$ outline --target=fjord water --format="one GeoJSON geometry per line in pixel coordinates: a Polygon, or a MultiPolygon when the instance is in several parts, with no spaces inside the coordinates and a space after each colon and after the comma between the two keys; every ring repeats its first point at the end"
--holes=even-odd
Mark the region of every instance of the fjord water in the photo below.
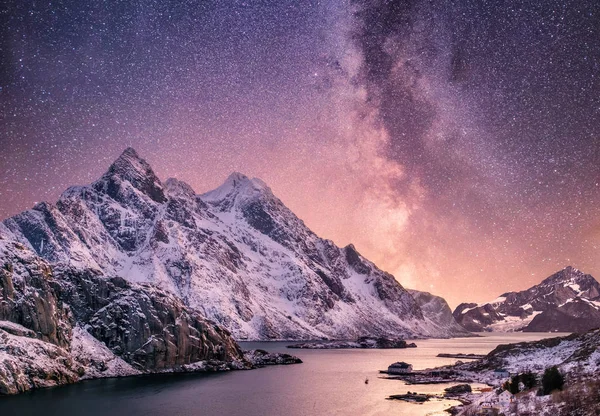
{"type": "Polygon", "coordinates": [[[426,415],[447,414],[442,411],[457,402],[443,400],[418,405],[385,399],[390,395],[414,391],[425,393],[438,393],[450,385],[408,386],[401,381],[381,379],[378,371],[397,361],[405,361],[420,369],[454,363],[456,359],[436,358],[437,353],[487,353],[500,344],[542,339],[560,335],[544,333],[511,333],[507,334],[487,334],[474,338],[416,340],[418,348],[387,350],[292,350],[285,347],[290,343],[241,343],[244,349],[262,348],[271,351],[292,353],[299,356],[305,363],[297,365],[269,367],[250,371],[240,371],[214,374],[164,375],[86,381],[79,384],[30,392],[17,396],[0,398],[0,415],[27,416],[31,415],[140,416],[210,416],[214,415],[249,416],[283,415],[288,416],[321,415],[426,415]]]}

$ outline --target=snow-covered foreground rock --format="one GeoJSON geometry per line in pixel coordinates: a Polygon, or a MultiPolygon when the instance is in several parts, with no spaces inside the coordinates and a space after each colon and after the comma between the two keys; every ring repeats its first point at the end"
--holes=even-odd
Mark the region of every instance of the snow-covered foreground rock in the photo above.
{"type": "MultiPolygon", "coordinates": [[[[121,276],[128,282],[150,284],[176,296],[186,305],[224,326],[238,339],[355,339],[361,336],[417,337],[427,336],[440,337],[467,335],[466,331],[446,316],[443,324],[438,323],[440,302],[420,304],[389,274],[382,271],[358,253],[352,245],[340,248],[330,241],[318,237],[278,199],[262,181],[234,173],[216,190],[198,196],[186,183],[171,178],[162,184],[149,165],[132,149],[127,149],[100,179],[90,185],[73,187],[66,190],[55,205],[44,203],[4,221],[0,226],[3,232],[58,268],[94,271],[100,276],[121,276]]],[[[118,307],[126,307],[124,299],[118,307]]]]}
{"type": "Polygon", "coordinates": [[[507,415],[595,415],[600,413],[600,381],[598,377],[600,370],[600,328],[581,334],[573,334],[566,337],[550,338],[539,341],[500,345],[481,360],[457,365],[452,367],[462,378],[478,381],[499,388],[509,379],[505,376],[500,377],[493,371],[500,368],[509,372],[511,376],[531,372],[537,377],[537,385],[516,395],[509,401],[503,401],[499,393],[501,389],[468,397],[471,404],[464,407],[459,414],[464,415],[476,414],[490,405],[507,415]],[[562,392],[556,392],[551,395],[541,396],[537,394],[544,371],[555,365],[566,380],[562,392]]]}
{"type": "Polygon", "coordinates": [[[452,312],[457,322],[470,331],[477,332],[483,331],[506,332],[515,331],[538,332],[581,332],[600,327],[600,283],[591,276],[571,267],[567,267],[529,289],[519,292],[510,292],[502,295],[494,301],[482,304],[462,303],[452,312]]]}
{"type": "Polygon", "coordinates": [[[582,334],[574,334],[564,337],[549,338],[537,341],[500,345],[493,350],[483,359],[454,366],[458,370],[469,373],[475,380],[498,386],[505,381],[507,377],[499,377],[494,374],[494,370],[502,368],[515,375],[529,370],[540,375],[546,369],[556,365],[563,374],[579,377],[597,377],[600,371],[600,329],[595,329],[582,334]]]}
{"type": "Polygon", "coordinates": [[[207,371],[253,367],[228,332],[187,306],[174,295],[148,285],[132,284],[119,277],[106,277],[93,270],[53,267],[21,244],[10,240],[0,232],[0,394],[14,394],[34,388],[70,383],[87,378],[109,377],[162,372],[187,371],[207,371]]]}

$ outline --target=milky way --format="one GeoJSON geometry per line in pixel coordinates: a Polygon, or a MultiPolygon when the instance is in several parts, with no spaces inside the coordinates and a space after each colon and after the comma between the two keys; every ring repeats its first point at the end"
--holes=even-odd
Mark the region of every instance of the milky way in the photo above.
{"type": "Polygon", "coordinates": [[[0,12],[0,218],[8,217],[42,200],[54,201],[68,185],[88,183],[98,177],[126,146],[134,146],[164,180],[172,175],[191,184],[198,193],[218,186],[232,170],[263,178],[276,194],[317,233],[342,245],[353,242],[359,250],[407,286],[440,294],[451,302],[488,300],[506,291],[525,288],[569,264],[600,277],[600,82],[600,4],[594,1],[563,2],[467,1],[270,2],[238,1],[39,2],[7,1],[0,12]]]}

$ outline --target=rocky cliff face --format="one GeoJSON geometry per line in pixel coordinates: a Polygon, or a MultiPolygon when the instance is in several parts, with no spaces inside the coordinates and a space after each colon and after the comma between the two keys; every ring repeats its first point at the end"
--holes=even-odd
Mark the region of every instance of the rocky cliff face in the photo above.
{"type": "MultiPolygon", "coordinates": [[[[185,304],[224,326],[238,339],[275,339],[356,338],[360,336],[449,336],[457,334],[456,327],[440,326],[427,316],[409,293],[391,276],[360,255],[353,246],[339,248],[332,242],[318,237],[276,197],[262,181],[234,173],[218,189],[199,196],[188,185],[173,178],[161,183],[148,164],[131,149],[127,149],[102,177],[90,185],[68,188],[55,205],[43,203],[3,222],[5,232],[54,266],[74,270],[95,270],[104,275],[121,276],[128,282],[149,283],[175,295],[185,304]]],[[[150,302],[139,307],[150,307],[150,302]]]]}
{"type": "Polygon", "coordinates": [[[12,394],[30,389],[74,382],[80,379],[168,371],[197,371],[224,368],[249,368],[250,364],[244,358],[243,353],[227,331],[202,317],[198,312],[188,307],[176,296],[149,285],[132,284],[119,277],[107,277],[94,270],[59,267],[53,267],[21,244],[0,233],[0,258],[2,262],[0,273],[0,394],[12,394]]]}
{"type": "Polygon", "coordinates": [[[555,331],[562,332],[581,332],[600,327],[600,284],[591,276],[571,267],[567,267],[544,280],[540,284],[522,292],[510,292],[502,295],[494,301],[483,304],[464,303],[459,305],[453,313],[457,322],[470,331],[516,331],[539,332],[555,331]]]}
{"type": "Polygon", "coordinates": [[[442,330],[446,329],[454,332],[457,336],[470,334],[467,330],[458,324],[453,315],[452,311],[444,298],[430,294],[431,293],[414,290],[409,290],[409,292],[413,297],[421,309],[424,315],[425,316],[442,330]]]}
{"type": "Polygon", "coordinates": [[[52,269],[47,263],[31,252],[20,243],[8,241],[0,235],[0,306],[0,321],[9,321],[20,325],[34,332],[39,339],[56,345],[60,347],[68,347],[71,336],[71,319],[69,309],[64,307],[52,285],[53,281],[52,269]]]}
{"type": "Polygon", "coordinates": [[[93,273],[69,272],[62,271],[59,283],[61,300],[71,306],[76,322],[84,326],[91,335],[102,342],[114,353],[140,371],[159,371],[206,360],[230,361],[236,359],[241,361],[243,353],[228,332],[214,323],[208,321],[196,311],[184,305],[180,299],[168,293],[147,284],[133,285],[120,277],[108,278],[93,273]]]}

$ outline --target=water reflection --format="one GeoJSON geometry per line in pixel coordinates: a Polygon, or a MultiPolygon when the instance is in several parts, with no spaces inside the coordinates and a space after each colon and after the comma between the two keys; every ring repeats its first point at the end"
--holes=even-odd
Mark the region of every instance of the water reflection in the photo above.
{"type": "Polygon", "coordinates": [[[439,353],[487,353],[499,344],[538,339],[558,334],[487,334],[483,337],[442,340],[417,340],[418,348],[399,350],[288,350],[285,343],[243,343],[244,349],[261,348],[273,351],[292,352],[303,359],[304,364],[227,373],[162,375],[88,381],[70,386],[35,391],[18,396],[0,399],[0,415],[27,416],[31,415],[140,416],[211,415],[253,416],[276,415],[294,416],[315,415],[407,415],[444,414],[442,410],[454,403],[447,401],[434,401],[419,405],[385,399],[390,395],[415,391],[426,393],[439,393],[449,385],[407,386],[401,381],[380,379],[378,371],[397,361],[405,361],[420,369],[454,363],[455,359],[435,357],[439,353]],[[363,383],[367,377],[370,383],[363,383]]]}

